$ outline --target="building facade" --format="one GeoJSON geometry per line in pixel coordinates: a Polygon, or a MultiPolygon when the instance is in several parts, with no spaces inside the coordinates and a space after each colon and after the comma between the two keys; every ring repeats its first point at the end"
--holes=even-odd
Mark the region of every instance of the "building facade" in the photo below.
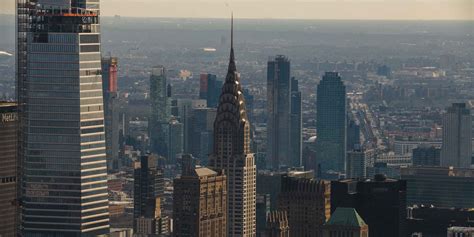
{"type": "Polygon", "coordinates": [[[223,237],[227,236],[227,180],[222,171],[217,172],[208,168],[194,165],[193,159],[191,155],[183,155],[182,175],[174,180],[173,207],[174,229],[173,235],[177,237],[223,237]]]}
{"type": "Polygon", "coordinates": [[[346,137],[347,127],[346,100],[346,89],[339,74],[335,72],[326,72],[319,84],[317,88],[317,121],[316,128],[317,132],[316,157],[317,163],[316,167],[319,167],[321,173],[324,175],[324,173],[330,170],[340,172],[345,172],[346,148],[346,137]]]}
{"type": "Polygon", "coordinates": [[[452,166],[462,168],[469,168],[471,165],[472,144],[471,140],[472,134],[471,132],[472,128],[472,120],[470,110],[467,108],[465,103],[454,103],[451,107],[447,108],[447,112],[443,115],[443,144],[441,150],[441,166],[452,166]]]}
{"type": "Polygon", "coordinates": [[[207,101],[207,106],[210,108],[217,108],[218,103],[219,101],[219,97],[223,82],[217,79],[217,76],[213,74],[201,74],[200,77],[200,85],[199,98],[207,101]]]}
{"type": "Polygon", "coordinates": [[[294,78],[290,78],[290,60],[285,56],[279,55],[269,61],[267,67],[267,108],[268,112],[267,127],[267,157],[271,162],[271,166],[273,170],[279,170],[280,166],[287,166],[291,167],[300,165],[301,159],[301,93],[298,93],[298,82],[294,78]]]}
{"type": "Polygon", "coordinates": [[[150,89],[151,111],[151,119],[149,122],[149,133],[151,141],[151,150],[161,156],[166,157],[168,156],[168,137],[170,113],[170,105],[168,102],[168,92],[167,83],[166,70],[164,66],[156,66],[152,68],[150,79],[150,89]]]}
{"type": "Polygon", "coordinates": [[[367,165],[367,159],[370,154],[367,154],[370,152],[366,152],[360,149],[356,150],[354,150],[348,151],[347,155],[346,168],[346,177],[349,178],[363,178],[367,176],[367,171],[366,173],[367,165]]]}
{"type": "Polygon", "coordinates": [[[265,235],[264,233],[263,237],[290,237],[290,231],[287,213],[283,211],[271,211],[267,217],[265,235]]]}
{"type": "Polygon", "coordinates": [[[107,183],[107,171],[101,69],[99,7],[99,1],[56,1],[38,0],[33,4],[27,0],[19,0],[17,7],[17,73],[17,91],[19,108],[19,158],[22,162],[22,219],[21,226],[24,236],[94,236],[109,233],[109,221],[107,183]]]}
{"type": "Polygon", "coordinates": [[[433,146],[420,146],[412,150],[412,162],[414,166],[438,166],[440,165],[440,161],[441,149],[433,146]]]}
{"type": "Polygon", "coordinates": [[[278,199],[278,209],[287,213],[288,217],[288,224],[291,229],[290,234],[291,237],[299,237],[303,236],[314,237],[322,237],[322,227],[330,217],[331,210],[330,191],[330,182],[321,180],[291,177],[283,177],[281,185],[282,189],[278,199]]]}
{"type": "Polygon", "coordinates": [[[115,171],[119,170],[119,152],[120,146],[119,142],[120,132],[120,111],[118,96],[117,71],[118,73],[118,61],[116,57],[110,57],[106,58],[102,58],[102,85],[104,105],[104,117],[106,140],[106,148],[108,171],[115,171]]]}
{"type": "Polygon", "coordinates": [[[323,226],[323,237],[334,237],[338,236],[357,237],[369,237],[369,230],[368,226],[360,216],[354,208],[350,208],[338,207],[331,216],[327,223],[323,226]]]}
{"type": "Polygon", "coordinates": [[[0,182],[0,236],[16,236],[17,231],[18,211],[15,205],[17,199],[18,175],[18,168],[20,164],[17,158],[17,121],[18,123],[17,106],[15,103],[7,102],[0,102],[0,182]]]}
{"type": "Polygon", "coordinates": [[[145,236],[160,234],[160,222],[163,217],[161,212],[161,208],[164,192],[164,183],[163,172],[158,167],[158,157],[155,155],[145,155],[140,157],[140,162],[135,162],[134,173],[134,208],[133,215],[134,233],[145,236]]]}
{"type": "Polygon", "coordinates": [[[407,201],[408,205],[433,205],[437,207],[445,207],[472,208],[474,205],[474,188],[471,183],[474,182],[474,172],[470,169],[447,167],[408,167],[401,169],[401,178],[407,182],[407,201]]]}
{"type": "Polygon", "coordinates": [[[243,96],[242,89],[240,82],[240,75],[237,71],[235,62],[233,44],[233,38],[231,35],[231,46],[230,57],[227,74],[220,97],[217,111],[217,115],[214,124],[214,140],[213,151],[210,157],[210,166],[215,170],[223,170],[227,176],[228,180],[228,236],[251,237],[256,236],[256,169],[254,157],[250,150],[250,124],[246,113],[245,100],[243,96]]]}
{"type": "Polygon", "coordinates": [[[406,219],[407,215],[406,206],[406,182],[402,180],[387,179],[384,175],[376,175],[374,179],[362,180],[349,179],[345,180],[335,181],[331,182],[331,208],[333,213],[340,207],[354,208],[357,212],[369,226],[369,236],[400,237],[406,236],[406,219]]]}

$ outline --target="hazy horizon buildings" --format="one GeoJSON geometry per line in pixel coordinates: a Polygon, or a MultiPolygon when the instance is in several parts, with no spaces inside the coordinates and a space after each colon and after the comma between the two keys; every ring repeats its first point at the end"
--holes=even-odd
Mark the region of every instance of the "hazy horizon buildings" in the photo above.
{"type": "Polygon", "coordinates": [[[285,56],[279,55],[274,58],[269,60],[267,66],[267,110],[268,114],[267,125],[267,157],[273,170],[279,170],[281,166],[293,167],[301,165],[301,94],[298,89],[298,80],[291,78],[290,65],[290,60],[285,56]]]}
{"type": "Polygon", "coordinates": [[[316,130],[317,134],[316,147],[316,156],[318,172],[324,175],[328,171],[345,172],[346,158],[346,135],[347,131],[346,96],[346,88],[340,76],[337,72],[326,72],[322,79],[317,87],[317,97],[316,108],[317,112],[316,121],[316,130]]]}
{"type": "Polygon", "coordinates": [[[446,112],[443,116],[443,144],[441,150],[441,166],[452,166],[460,168],[467,168],[471,167],[472,143],[471,139],[472,135],[472,124],[471,111],[467,108],[465,103],[453,103],[451,107],[448,107],[446,112]]]}
{"type": "Polygon", "coordinates": [[[227,176],[228,180],[228,216],[227,220],[229,237],[252,237],[256,235],[256,169],[254,157],[250,150],[250,123],[247,116],[244,96],[242,90],[240,79],[240,75],[237,71],[234,54],[233,41],[233,23],[231,23],[231,46],[229,62],[227,74],[220,97],[217,111],[217,115],[214,124],[214,142],[213,151],[210,157],[210,167],[216,170],[223,170],[227,176]]]}
{"type": "Polygon", "coordinates": [[[107,234],[109,230],[109,211],[107,185],[107,173],[101,69],[99,9],[99,1],[35,1],[37,5],[31,5],[29,0],[18,1],[17,80],[19,111],[19,157],[22,161],[22,220],[21,227],[23,236],[47,237],[52,235],[61,236],[82,236],[107,234]]]}

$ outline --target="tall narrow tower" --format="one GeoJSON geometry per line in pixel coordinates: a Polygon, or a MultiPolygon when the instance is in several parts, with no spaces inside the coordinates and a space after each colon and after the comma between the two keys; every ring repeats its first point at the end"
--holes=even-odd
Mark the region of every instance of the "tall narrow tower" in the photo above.
{"type": "Polygon", "coordinates": [[[94,236],[109,233],[109,223],[106,156],[101,68],[99,11],[99,0],[60,1],[40,0],[18,0],[17,25],[17,76],[19,120],[19,158],[22,164],[22,198],[22,235],[39,237],[54,236],[94,236]]]}
{"type": "Polygon", "coordinates": [[[443,142],[441,152],[441,166],[451,166],[463,168],[469,168],[471,165],[471,135],[472,137],[471,130],[472,124],[470,110],[467,108],[465,103],[454,103],[451,107],[447,108],[447,112],[443,115],[443,142]]]}
{"type": "Polygon", "coordinates": [[[224,170],[228,178],[228,236],[239,236],[252,237],[256,235],[256,168],[253,155],[250,151],[250,124],[247,116],[244,97],[240,82],[240,75],[237,71],[235,62],[233,44],[233,19],[232,17],[231,30],[231,49],[227,75],[221,92],[216,118],[214,124],[214,146],[212,155],[210,157],[210,166],[215,170],[224,170]]]}

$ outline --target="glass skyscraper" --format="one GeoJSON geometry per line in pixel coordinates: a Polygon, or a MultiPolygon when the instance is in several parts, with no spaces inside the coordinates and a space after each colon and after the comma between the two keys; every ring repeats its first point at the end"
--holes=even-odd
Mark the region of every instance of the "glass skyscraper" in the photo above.
{"type": "Polygon", "coordinates": [[[267,72],[267,108],[268,112],[267,131],[267,156],[271,163],[272,169],[277,170],[282,166],[299,166],[301,163],[301,94],[298,89],[298,81],[294,78],[290,78],[290,60],[285,56],[279,55],[268,61],[267,72]]]}
{"type": "Polygon", "coordinates": [[[151,121],[149,121],[149,130],[151,141],[151,150],[161,156],[166,157],[168,156],[168,148],[167,150],[169,124],[170,114],[168,101],[167,88],[166,69],[162,66],[153,67],[150,78],[150,82],[151,112],[151,121]]]}
{"type": "Polygon", "coordinates": [[[346,90],[341,78],[337,72],[326,72],[317,88],[317,145],[316,156],[318,171],[319,173],[323,174],[328,171],[345,172],[346,150],[346,128],[347,124],[346,107],[346,90]]]}
{"type": "Polygon", "coordinates": [[[99,0],[57,1],[40,0],[34,2],[18,0],[17,69],[20,138],[19,143],[19,157],[22,163],[22,226],[23,236],[94,236],[109,233],[109,224],[107,178],[101,69],[99,13],[99,0]]]}

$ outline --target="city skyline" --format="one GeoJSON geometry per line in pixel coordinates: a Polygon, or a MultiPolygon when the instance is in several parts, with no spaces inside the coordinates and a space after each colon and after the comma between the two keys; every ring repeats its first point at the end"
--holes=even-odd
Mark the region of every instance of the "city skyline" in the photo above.
{"type": "MultiPolygon", "coordinates": [[[[264,0],[255,1],[243,0],[224,1],[216,0],[199,1],[183,0],[174,1],[164,0],[157,1],[149,0],[134,0],[125,2],[118,0],[104,0],[100,2],[103,7],[102,16],[112,16],[116,15],[138,17],[207,18],[227,18],[231,10],[236,12],[236,18],[249,18],[260,19],[264,18],[277,19],[333,19],[410,20],[474,20],[474,3],[470,0],[423,0],[419,1],[409,0],[402,1],[392,0],[367,0],[363,1],[355,0],[344,1],[334,0],[293,0],[289,1],[283,0],[276,1],[264,0]]],[[[1,1],[0,6],[0,14],[14,14],[14,1],[1,1]]]]}

